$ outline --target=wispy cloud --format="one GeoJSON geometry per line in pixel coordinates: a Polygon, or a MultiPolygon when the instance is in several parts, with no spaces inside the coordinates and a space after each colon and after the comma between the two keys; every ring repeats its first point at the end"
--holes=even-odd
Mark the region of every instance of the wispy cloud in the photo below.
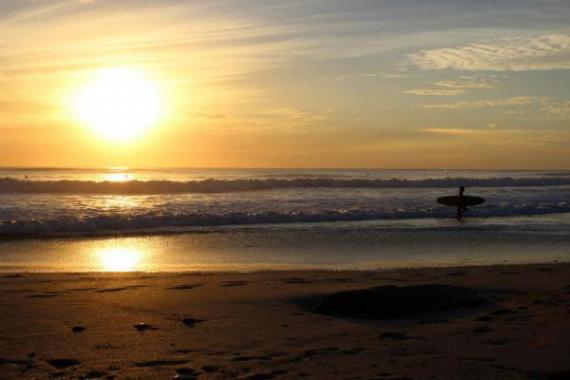
{"type": "Polygon", "coordinates": [[[492,89],[497,86],[493,83],[481,80],[480,81],[462,80],[464,81],[450,80],[440,81],[434,82],[435,85],[441,87],[453,89],[492,89]]]}
{"type": "Polygon", "coordinates": [[[379,71],[375,72],[369,72],[365,73],[351,74],[340,75],[330,78],[326,78],[333,82],[337,82],[354,79],[373,78],[378,78],[376,77],[395,79],[407,78],[409,76],[403,72],[394,72],[379,71]]]}
{"type": "Polygon", "coordinates": [[[335,119],[333,115],[334,110],[312,111],[291,107],[269,107],[250,113],[243,113],[237,112],[231,115],[221,114],[199,113],[189,114],[189,118],[199,119],[203,119],[221,127],[226,131],[235,130],[254,132],[274,130],[276,129],[292,131],[293,130],[304,131],[304,128],[326,125],[328,123],[334,123],[335,119]]]}
{"type": "Polygon", "coordinates": [[[491,89],[495,88],[495,84],[483,79],[475,80],[471,78],[468,79],[462,78],[462,80],[453,80],[437,81],[432,84],[436,87],[434,88],[420,88],[407,90],[403,92],[408,95],[427,96],[455,96],[463,94],[473,89],[491,89]]]}
{"type": "Polygon", "coordinates": [[[447,89],[437,88],[431,89],[425,88],[427,89],[412,89],[404,91],[404,93],[409,95],[426,96],[454,96],[459,95],[465,93],[465,90],[461,89],[447,89]]]}
{"type": "Polygon", "coordinates": [[[570,101],[560,102],[555,102],[545,101],[541,110],[545,113],[548,118],[567,120],[570,120],[570,101]]]}
{"type": "Polygon", "coordinates": [[[489,133],[489,131],[478,129],[470,129],[448,128],[423,128],[422,132],[434,134],[448,135],[453,136],[461,136],[476,135],[480,135],[489,133]]]}
{"type": "Polygon", "coordinates": [[[190,112],[189,114],[188,112],[188,117],[193,119],[212,120],[222,120],[228,118],[228,115],[220,113],[200,112],[190,112]]]}
{"type": "Polygon", "coordinates": [[[383,76],[385,73],[382,71],[377,71],[379,72],[375,72],[356,74],[351,74],[339,75],[328,79],[333,82],[338,82],[351,79],[358,78],[369,78],[383,76]]]}
{"type": "Polygon", "coordinates": [[[432,109],[450,109],[455,110],[474,109],[498,107],[519,106],[527,105],[538,102],[539,98],[527,96],[517,96],[519,97],[514,97],[502,99],[486,100],[460,101],[456,101],[451,103],[435,104],[427,104],[423,105],[423,108],[432,109]]]}
{"type": "Polygon", "coordinates": [[[319,114],[306,111],[295,108],[282,107],[280,108],[275,108],[264,111],[251,115],[252,119],[269,120],[287,120],[292,121],[296,123],[303,124],[307,124],[317,122],[321,122],[330,121],[331,117],[323,114],[319,114]]]}
{"type": "Polygon", "coordinates": [[[168,68],[184,66],[187,72],[193,73],[192,77],[208,81],[223,81],[232,80],[265,69],[276,67],[306,51],[311,42],[297,39],[294,28],[286,25],[268,25],[262,21],[228,15],[223,17],[202,9],[206,6],[166,3],[163,7],[158,3],[148,4],[135,12],[119,6],[113,10],[110,1],[91,10],[73,1],[54,3],[50,7],[36,8],[16,13],[0,23],[0,58],[4,61],[0,72],[13,78],[54,75],[76,72],[99,66],[122,64],[137,64],[168,68]]]}
{"type": "Polygon", "coordinates": [[[459,140],[466,140],[470,142],[494,145],[514,144],[532,146],[538,145],[567,144],[570,140],[570,131],[548,130],[540,130],[542,131],[519,129],[499,129],[487,128],[483,129],[469,128],[423,128],[421,132],[459,140]]]}
{"type": "Polygon", "coordinates": [[[537,70],[570,69],[570,35],[562,34],[549,34],[536,37],[526,37],[504,38],[469,44],[460,47],[425,50],[408,56],[409,60],[423,70],[440,70],[447,69],[471,71],[522,71],[537,70]]]}

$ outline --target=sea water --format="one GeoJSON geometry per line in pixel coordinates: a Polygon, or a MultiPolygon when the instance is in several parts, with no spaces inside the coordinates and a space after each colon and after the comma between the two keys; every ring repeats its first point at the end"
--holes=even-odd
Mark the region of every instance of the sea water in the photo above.
{"type": "Polygon", "coordinates": [[[7,270],[148,270],[260,269],[300,267],[373,269],[382,267],[569,261],[570,254],[570,171],[406,170],[216,169],[0,169],[0,266],[7,270]],[[454,220],[455,210],[435,203],[437,197],[457,194],[459,186],[467,186],[466,195],[484,196],[486,203],[469,209],[462,221],[454,220]]]}

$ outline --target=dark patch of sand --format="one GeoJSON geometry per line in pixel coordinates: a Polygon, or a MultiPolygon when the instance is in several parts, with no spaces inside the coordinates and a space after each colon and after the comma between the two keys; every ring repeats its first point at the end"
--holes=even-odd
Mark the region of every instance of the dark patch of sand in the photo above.
{"type": "Polygon", "coordinates": [[[366,289],[345,291],[332,294],[324,298],[317,311],[324,314],[336,316],[383,319],[413,318],[427,313],[443,311],[479,307],[485,305],[488,301],[471,289],[456,286],[435,284],[402,287],[394,286],[383,286],[366,289]]]}

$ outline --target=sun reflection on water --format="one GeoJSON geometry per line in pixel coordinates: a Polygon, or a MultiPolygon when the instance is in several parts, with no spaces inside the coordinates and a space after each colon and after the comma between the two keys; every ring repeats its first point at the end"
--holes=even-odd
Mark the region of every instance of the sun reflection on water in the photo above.
{"type": "Polygon", "coordinates": [[[104,248],[96,251],[97,260],[102,270],[113,272],[124,272],[142,270],[145,263],[145,252],[135,248],[119,247],[113,247],[109,248],[104,248]]]}
{"type": "Polygon", "coordinates": [[[103,178],[105,181],[112,182],[125,182],[133,179],[129,173],[125,172],[112,172],[104,174],[103,178]]]}

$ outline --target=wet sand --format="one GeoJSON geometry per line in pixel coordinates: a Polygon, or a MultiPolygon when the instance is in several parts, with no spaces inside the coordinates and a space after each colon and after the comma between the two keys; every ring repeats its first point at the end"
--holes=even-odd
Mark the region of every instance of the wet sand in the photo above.
{"type": "Polygon", "coordinates": [[[251,273],[107,273],[57,274],[7,273],[0,275],[0,379],[81,379],[86,378],[117,379],[369,379],[557,379],[556,374],[570,369],[570,267],[566,264],[417,269],[382,271],[274,271],[251,273]],[[335,292],[384,285],[408,286],[421,284],[449,284],[473,289],[489,301],[485,306],[427,314],[409,320],[373,320],[333,317],[315,313],[323,297],[335,292]]]}

